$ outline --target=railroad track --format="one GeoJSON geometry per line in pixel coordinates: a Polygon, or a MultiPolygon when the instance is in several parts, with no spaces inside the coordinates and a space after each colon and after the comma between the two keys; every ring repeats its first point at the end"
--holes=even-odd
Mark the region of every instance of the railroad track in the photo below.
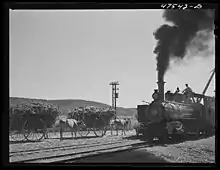
{"type": "Polygon", "coordinates": [[[82,155],[81,157],[77,157],[67,158],[64,160],[57,161],[57,163],[74,163],[81,162],[79,161],[87,158],[91,158],[91,157],[93,158],[101,156],[106,156],[112,154],[120,153],[134,150],[148,147],[151,146],[146,142],[140,142],[142,143],[138,143],[131,145],[124,146],[120,147],[117,147],[106,150],[95,152],[96,153],[82,155]]]}
{"type": "MultiPolygon", "coordinates": [[[[94,141],[85,141],[90,143],[76,144],[75,144],[60,146],[51,147],[43,148],[32,149],[24,150],[10,151],[9,156],[9,157],[23,155],[27,154],[31,154],[41,152],[53,151],[58,150],[63,150],[61,149],[65,150],[70,148],[70,149],[75,147],[76,148],[82,148],[86,147],[90,145],[97,144],[97,145],[102,143],[106,142],[106,139],[105,138],[101,138],[101,139],[97,141],[98,140],[94,141]]],[[[108,140],[114,141],[127,140],[123,138],[125,137],[124,136],[112,136],[107,138],[109,139],[108,140]]]]}
{"type": "Polygon", "coordinates": [[[85,148],[82,152],[82,147],[80,151],[79,149],[81,148],[69,148],[67,152],[60,153],[59,151],[57,152],[53,152],[47,155],[48,156],[34,158],[30,159],[25,159],[17,161],[10,161],[13,163],[69,163],[77,161],[81,159],[87,158],[93,156],[99,156],[104,154],[104,155],[112,153],[122,152],[137,149],[142,148],[148,146],[147,142],[139,142],[123,141],[119,141],[117,142],[98,145],[98,149],[96,145],[85,146],[86,150],[85,148]]]}
{"type": "Polygon", "coordinates": [[[41,148],[37,149],[33,149],[29,150],[19,151],[10,152],[9,157],[25,155],[35,154],[37,153],[48,152],[59,151],[63,151],[71,149],[80,149],[88,147],[93,147],[101,145],[107,145],[117,143],[121,143],[125,141],[123,141],[119,139],[119,140],[113,142],[103,143],[101,143],[105,141],[100,141],[87,144],[79,144],[63,146],[53,147],[46,148],[40,149],[41,148]]]}

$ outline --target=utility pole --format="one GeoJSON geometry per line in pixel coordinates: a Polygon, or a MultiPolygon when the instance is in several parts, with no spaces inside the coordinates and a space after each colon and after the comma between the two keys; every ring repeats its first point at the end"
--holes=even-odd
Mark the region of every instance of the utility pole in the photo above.
{"type": "Polygon", "coordinates": [[[119,92],[118,94],[117,91],[118,90],[120,89],[116,87],[118,86],[116,85],[119,85],[119,82],[117,81],[113,81],[115,82],[110,82],[112,83],[108,84],[112,86],[112,107],[114,108],[115,112],[115,117],[116,115],[116,101],[118,97],[119,92]]]}

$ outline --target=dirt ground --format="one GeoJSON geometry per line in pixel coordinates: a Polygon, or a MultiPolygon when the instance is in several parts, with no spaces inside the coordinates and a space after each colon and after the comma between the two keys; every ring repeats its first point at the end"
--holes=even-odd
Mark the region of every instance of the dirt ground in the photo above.
{"type": "Polygon", "coordinates": [[[49,134],[49,139],[45,139],[39,142],[21,142],[13,141],[9,143],[9,152],[25,151],[29,150],[40,149],[48,148],[59,147],[75,145],[81,144],[79,145],[88,144],[99,142],[105,142],[105,141],[109,142],[119,140],[123,138],[123,137],[127,137],[135,135],[135,131],[132,131],[126,132],[126,135],[122,136],[120,131],[118,136],[117,136],[115,131],[114,131],[112,136],[110,131],[107,131],[106,135],[102,137],[96,137],[92,131],[88,136],[84,137],[81,137],[78,133],[76,139],[72,139],[71,134],[70,132],[64,132],[62,141],[60,141],[60,134],[58,133],[53,133],[49,134]]]}
{"type": "Polygon", "coordinates": [[[105,156],[95,157],[82,160],[76,162],[87,162],[118,163],[156,163],[154,162],[161,163],[215,163],[215,137],[209,137],[211,138],[197,140],[195,141],[187,141],[182,143],[174,144],[162,145],[158,145],[141,149],[120,153],[112,154],[105,156]]]}
{"type": "MultiPolygon", "coordinates": [[[[114,163],[118,162],[129,163],[155,163],[153,162],[162,163],[170,162],[173,163],[215,163],[215,137],[206,138],[197,140],[191,140],[183,142],[168,144],[160,144],[156,143],[152,146],[140,149],[125,152],[108,154],[107,156],[97,156],[78,161],[76,162],[96,162],[101,163],[105,162],[114,163]]],[[[52,134],[50,139],[47,139],[41,142],[31,143],[30,142],[24,143],[10,143],[9,148],[10,152],[21,151],[26,150],[39,149],[64,146],[76,145],[89,144],[100,141],[104,142],[107,141],[107,142],[114,141],[119,139],[124,140],[133,140],[133,136],[135,135],[135,131],[127,132],[127,135],[122,137],[120,132],[118,136],[113,135],[109,132],[103,137],[96,138],[92,132],[87,138],[82,138],[78,136],[75,140],[72,140],[70,133],[65,133],[63,142],[59,138],[59,133],[56,135],[52,134]]]]}

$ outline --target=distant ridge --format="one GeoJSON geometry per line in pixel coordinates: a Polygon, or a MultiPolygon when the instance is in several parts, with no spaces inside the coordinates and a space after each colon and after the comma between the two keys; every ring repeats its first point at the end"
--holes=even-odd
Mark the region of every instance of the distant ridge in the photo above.
{"type": "MultiPolygon", "coordinates": [[[[87,105],[92,106],[99,107],[97,108],[109,107],[110,105],[104,103],[92,101],[83,100],[79,99],[64,99],[58,100],[60,99],[50,100],[40,99],[28,98],[14,97],[10,97],[9,100],[10,106],[15,106],[18,104],[19,104],[32,101],[41,101],[53,104],[59,106],[60,110],[63,111],[64,114],[68,114],[67,113],[70,108],[74,108],[87,105]]],[[[123,116],[136,117],[134,116],[138,113],[137,112],[136,108],[129,108],[117,107],[116,111],[118,116],[123,116]]]]}

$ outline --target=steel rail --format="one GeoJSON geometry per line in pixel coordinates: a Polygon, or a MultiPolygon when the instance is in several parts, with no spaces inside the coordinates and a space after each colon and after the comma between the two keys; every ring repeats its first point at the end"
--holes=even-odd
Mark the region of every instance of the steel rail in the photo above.
{"type": "Polygon", "coordinates": [[[100,145],[99,149],[92,149],[96,146],[93,146],[89,148],[88,147],[86,151],[75,152],[76,149],[68,150],[72,152],[69,153],[56,155],[51,156],[43,157],[36,158],[23,160],[19,161],[14,161],[11,163],[64,163],[70,161],[75,161],[84,158],[90,157],[95,155],[99,155],[116,152],[122,151],[126,151],[145,147],[150,145],[146,143],[148,142],[133,142],[127,141],[129,142],[123,143],[126,141],[120,141],[120,142],[113,144],[105,144],[110,146],[106,148],[106,146],[104,145],[100,145]],[[112,146],[113,145],[122,143],[124,144],[120,145],[112,146]]]}
{"type": "Polygon", "coordinates": [[[72,145],[62,146],[51,148],[53,147],[40,149],[31,150],[27,150],[12,152],[10,152],[9,157],[30,154],[46,152],[58,151],[62,151],[72,149],[79,149],[89,147],[93,147],[101,145],[108,145],[110,144],[121,143],[125,141],[119,139],[113,142],[104,143],[104,141],[100,141],[87,144],[82,144],[76,145],[78,144],[72,145]]]}
{"type": "Polygon", "coordinates": [[[110,154],[114,154],[130,151],[138,149],[145,148],[150,146],[147,142],[143,142],[143,143],[132,144],[137,146],[131,146],[133,145],[129,146],[117,147],[108,150],[96,152],[91,154],[85,154],[81,156],[72,158],[67,158],[64,160],[58,160],[54,163],[74,163],[81,162],[79,161],[87,158],[91,158],[92,156],[92,158],[101,156],[105,156],[110,154]],[[119,148],[121,149],[118,149],[119,148]]]}
{"type": "MultiPolygon", "coordinates": [[[[97,144],[103,142],[105,142],[105,138],[102,138],[98,141],[90,141],[92,142],[88,144],[84,143],[86,144],[76,144],[74,145],[70,144],[72,145],[59,146],[53,147],[41,148],[33,149],[23,150],[13,151],[9,152],[9,157],[14,155],[18,154],[22,155],[24,153],[31,152],[33,152],[31,153],[40,151],[53,150],[60,149],[68,147],[81,146],[83,146],[93,144],[97,144]]],[[[125,137],[123,136],[110,136],[110,139],[112,139],[116,141],[123,140],[127,140],[123,138],[125,137]]],[[[77,139],[72,139],[75,140],[77,139]]]]}

